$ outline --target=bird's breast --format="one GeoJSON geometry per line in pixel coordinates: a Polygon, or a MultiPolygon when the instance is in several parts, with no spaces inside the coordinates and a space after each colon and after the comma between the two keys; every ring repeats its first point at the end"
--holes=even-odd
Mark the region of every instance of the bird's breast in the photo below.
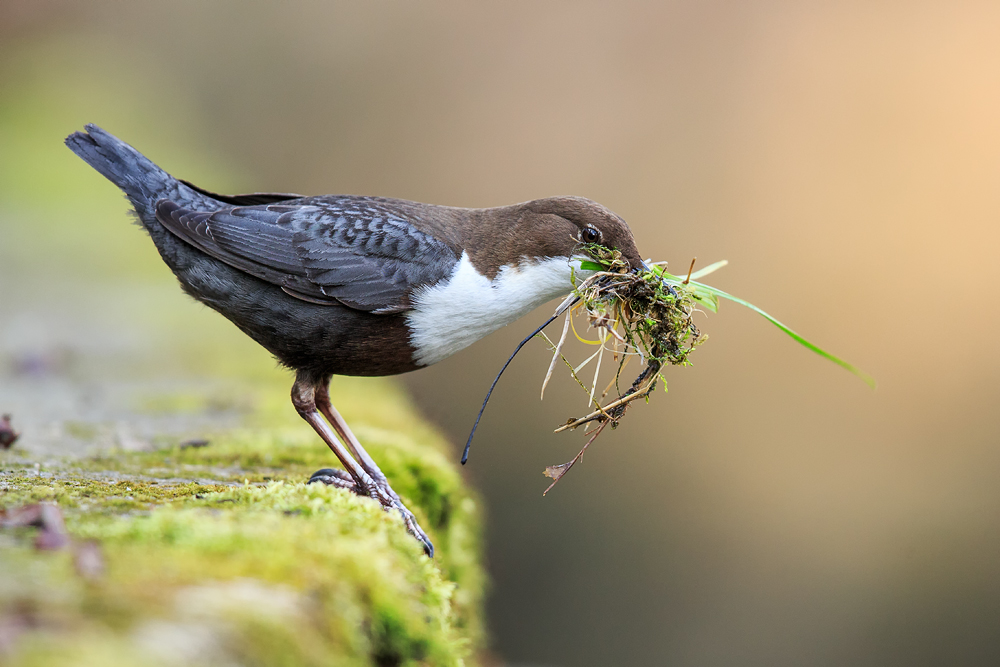
{"type": "Polygon", "coordinates": [[[524,315],[547,301],[567,294],[572,290],[570,261],[565,257],[526,259],[519,265],[502,267],[493,280],[479,273],[464,252],[450,276],[434,285],[417,288],[411,298],[413,309],[406,314],[407,324],[411,331],[411,344],[414,349],[414,361],[422,366],[438,362],[524,315]]]}

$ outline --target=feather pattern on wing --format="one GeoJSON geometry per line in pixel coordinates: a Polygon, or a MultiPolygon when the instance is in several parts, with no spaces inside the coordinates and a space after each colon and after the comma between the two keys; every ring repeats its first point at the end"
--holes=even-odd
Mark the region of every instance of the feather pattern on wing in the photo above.
{"type": "Polygon", "coordinates": [[[166,199],[156,203],[156,217],[168,230],[210,255],[245,272],[283,288],[291,296],[315,303],[336,303],[378,314],[399,312],[410,308],[410,294],[417,286],[434,284],[450,275],[460,255],[455,248],[416,227],[388,201],[373,197],[308,197],[269,205],[227,207],[211,212],[188,210],[166,199]]]}

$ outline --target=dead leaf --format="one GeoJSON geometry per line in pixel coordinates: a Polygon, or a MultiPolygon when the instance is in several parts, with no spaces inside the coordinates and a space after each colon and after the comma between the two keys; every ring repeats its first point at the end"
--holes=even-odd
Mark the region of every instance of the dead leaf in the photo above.
{"type": "Polygon", "coordinates": [[[571,467],[581,459],[588,448],[610,422],[605,421],[596,429],[591,437],[582,448],[578,454],[570,461],[566,463],[547,467],[543,473],[554,480],[543,492],[544,497],[566,473],[571,467]]]}
{"type": "Polygon", "coordinates": [[[569,462],[557,465],[547,466],[543,472],[544,475],[554,480],[558,481],[573,464],[573,460],[569,462]]]}
{"type": "Polygon", "coordinates": [[[19,437],[21,435],[14,430],[11,421],[11,415],[5,413],[0,419],[0,448],[5,449],[10,449],[19,437]]]}
{"type": "Polygon", "coordinates": [[[40,529],[35,539],[35,548],[42,550],[57,550],[63,548],[69,544],[69,537],[66,531],[61,511],[54,503],[44,502],[14,508],[5,512],[0,520],[0,527],[12,528],[34,526],[40,529]]]}
{"type": "Polygon", "coordinates": [[[36,503],[12,508],[3,512],[2,519],[0,519],[0,527],[8,528],[12,528],[41,525],[41,505],[36,503]]]}

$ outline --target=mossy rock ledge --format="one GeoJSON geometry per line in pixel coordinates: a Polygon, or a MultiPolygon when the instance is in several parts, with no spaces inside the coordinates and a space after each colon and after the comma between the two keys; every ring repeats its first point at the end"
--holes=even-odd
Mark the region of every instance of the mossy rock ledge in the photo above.
{"type": "Polygon", "coordinates": [[[333,455],[293,411],[288,399],[289,378],[279,375],[234,389],[205,388],[137,393],[129,399],[141,438],[122,439],[121,429],[105,423],[62,425],[62,437],[73,438],[85,455],[55,457],[34,452],[28,431],[11,451],[0,452],[0,506],[7,512],[36,503],[54,503],[62,513],[70,544],[56,549],[38,548],[38,527],[10,527],[0,530],[0,663],[13,666],[126,665],[461,665],[473,663],[482,641],[482,568],[479,501],[464,483],[441,436],[422,421],[396,383],[380,380],[337,380],[330,396],[434,542],[437,554],[429,560],[395,515],[383,511],[374,501],[323,485],[303,483],[315,469],[335,466],[333,455]],[[192,415],[190,424],[159,433],[141,425],[165,414],[192,415]],[[218,412],[225,420],[200,419],[218,412]],[[183,442],[197,436],[209,442],[183,442]]]}

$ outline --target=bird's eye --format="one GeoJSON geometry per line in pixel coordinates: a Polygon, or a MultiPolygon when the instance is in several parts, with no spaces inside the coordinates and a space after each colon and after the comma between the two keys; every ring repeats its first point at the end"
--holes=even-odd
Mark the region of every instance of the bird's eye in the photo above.
{"type": "Polygon", "coordinates": [[[584,243],[593,244],[600,243],[602,238],[601,232],[593,227],[588,226],[581,228],[580,237],[584,243]]]}

